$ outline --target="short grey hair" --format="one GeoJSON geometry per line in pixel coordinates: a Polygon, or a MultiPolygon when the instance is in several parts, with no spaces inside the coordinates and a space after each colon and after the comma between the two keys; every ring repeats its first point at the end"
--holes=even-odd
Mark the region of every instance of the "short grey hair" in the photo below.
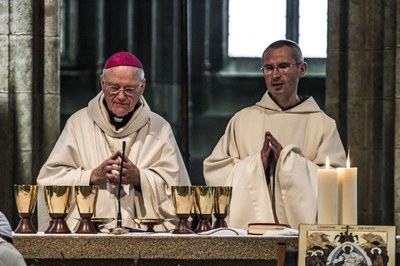
{"type": "Polygon", "coordinates": [[[304,61],[303,55],[301,49],[297,43],[291,40],[285,39],[281,40],[278,40],[270,44],[264,51],[261,58],[261,63],[263,63],[263,59],[268,49],[275,49],[287,46],[288,47],[292,49],[293,53],[293,58],[295,59],[296,63],[300,63],[304,61]]]}
{"type": "MultiPolygon", "coordinates": [[[[145,79],[145,75],[144,70],[143,68],[136,68],[138,69],[138,73],[137,71],[136,75],[139,75],[140,80],[144,80],[145,79]]],[[[103,69],[103,75],[105,74],[107,70],[112,69],[110,68],[106,69],[103,69]]]]}

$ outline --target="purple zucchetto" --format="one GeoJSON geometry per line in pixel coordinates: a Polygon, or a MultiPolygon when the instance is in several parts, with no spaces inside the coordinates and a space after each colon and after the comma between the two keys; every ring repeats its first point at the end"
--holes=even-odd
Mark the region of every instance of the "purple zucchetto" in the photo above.
{"type": "Polygon", "coordinates": [[[104,65],[104,69],[107,69],[118,66],[128,66],[140,68],[143,68],[142,64],[138,58],[134,55],[132,53],[128,52],[121,51],[114,54],[106,61],[104,65]]]}

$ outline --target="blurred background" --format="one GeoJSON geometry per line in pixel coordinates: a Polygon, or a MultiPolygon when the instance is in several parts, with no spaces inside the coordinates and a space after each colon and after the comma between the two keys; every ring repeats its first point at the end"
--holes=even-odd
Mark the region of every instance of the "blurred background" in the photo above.
{"type": "MultiPolygon", "coordinates": [[[[72,113],[85,106],[99,91],[99,75],[106,59],[113,53],[120,51],[130,51],[137,55],[143,63],[147,81],[147,87],[144,95],[153,110],[168,120],[172,125],[183,156],[187,158],[190,177],[194,184],[203,184],[202,164],[222,135],[230,117],[242,108],[256,103],[266,91],[261,68],[260,56],[269,43],[275,40],[288,38],[299,42],[299,30],[302,19],[291,25],[287,22],[287,11],[294,19],[301,10],[287,10],[286,2],[253,0],[249,2],[237,0],[225,1],[187,1],[187,18],[182,20],[182,1],[91,1],[61,0],[62,19],[61,24],[61,128],[72,113]],[[185,107],[188,113],[187,129],[182,127],[184,116],[185,107]],[[187,93],[187,101],[182,103],[183,88],[187,93]],[[181,54],[186,47],[187,58],[181,54]],[[187,71],[182,65],[185,61],[188,65],[187,71]],[[187,78],[188,84],[182,84],[187,78]]],[[[319,10],[314,8],[313,12],[321,14],[320,24],[322,33],[318,43],[300,40],[300,45],[304,44],[304,51],[311,51],[306,55],[311,69],[300,85],[300,93],[314,96],[321,106],[324,106],[327,15],[327,1],[319,1],[319,10]],[[323,50],[318,54],[313,47],[319,47],[323,50]],[[314,62],[323,62],[318,65],[314,62]]],[[[303,1],[303,10],[309,10],[313,1],[303,1]]],[[[317,28],[306,27],[304,37],[317,28]]]]}

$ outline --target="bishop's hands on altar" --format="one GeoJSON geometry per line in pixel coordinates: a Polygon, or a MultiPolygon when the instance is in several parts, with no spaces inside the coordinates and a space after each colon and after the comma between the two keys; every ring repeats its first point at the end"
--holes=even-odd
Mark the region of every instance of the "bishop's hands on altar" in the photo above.
{"type": "Polygon", "coordinates": [[[317,171],[324,163],[328,155],[333,167],[345,166],[345,152],[337,130],[335,121],[324,113],[312,97],[298,95],[298,85],[300,78],[305,76],[307,68],[300,47],[291,40],[278,40],[267,47],[262,56],[262,69],[267,89],[262,99],[253,106],[244,109],[235,114],[229,122],[223,135],[210,155],[204,162],[204,175],[207,186],[233,186],[230,213],[227,221],[230,227],[247,229],[249,223],[280,223],[287,224],[296,229],[300,223],[316,224],[318,203],[317,182],[317,171]]]}

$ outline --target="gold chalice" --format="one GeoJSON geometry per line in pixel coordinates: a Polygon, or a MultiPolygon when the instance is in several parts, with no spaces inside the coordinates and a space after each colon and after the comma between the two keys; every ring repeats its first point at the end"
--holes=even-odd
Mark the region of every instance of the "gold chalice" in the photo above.
{"type": "Polygon", "coordinates": [[[213,228],[229,227],[228,226],[225,220],[226,216],[229,214],[229,210],[232,193],[232,187],[228,186],[217,186],[219,187],[215,187],[214,202],[214,215],[216,219],[213,225],[213,228]]]}
{"type": "Polygon", "coordinates": [[[199,216],[200,221],[195,231],[196,233],[207,231],[211,229],[211,224],[210,222],[213,209],[213,205],[214,197],[215,187],[207,186],[195,186],[194,191],[195,196],[195,200],[196,212],[199,216]]]}
{"type": "Polygon", "coordinates": [[[75,233],[88,234],[96,234],[97,232],[95,227],[91,220],[92,217],[95,210],[98,194],[99,186],[95,185],[89,186],[75,186],[75,198],[79,213],[80,213],[81,220],[79,224],[78,228],[75,233]]]}
{"type": "Polygon", "coordinates": [[[37,231],[32,223],[31,218],[35,210],[36,205],[37,201],[37,197],[38,185],[14,185],[14,193],[17,207],[20,218],[21,218],[17,227],[15,230],[15,233],[36,233],[37,231]]]}
{"type": "Polygon", "coordinates": [[[71,233],[65,220],[70,208],[70,203],[72,192],[72,186],[44,186],[45,197],[50,216],[52,220],[48,228],[44,233],[53,234],[67,234],[71,233]]]}
{"type": "Polygon", "coordinates": [[[190,234],[194,232],[189,227],[188,219],[190,216],[191,209],[193,205],[193,187],[189,186],[172,186],[172,194],[177,216],[179,220],[178,224],[172,233],[175,234],[190,234]]]}

